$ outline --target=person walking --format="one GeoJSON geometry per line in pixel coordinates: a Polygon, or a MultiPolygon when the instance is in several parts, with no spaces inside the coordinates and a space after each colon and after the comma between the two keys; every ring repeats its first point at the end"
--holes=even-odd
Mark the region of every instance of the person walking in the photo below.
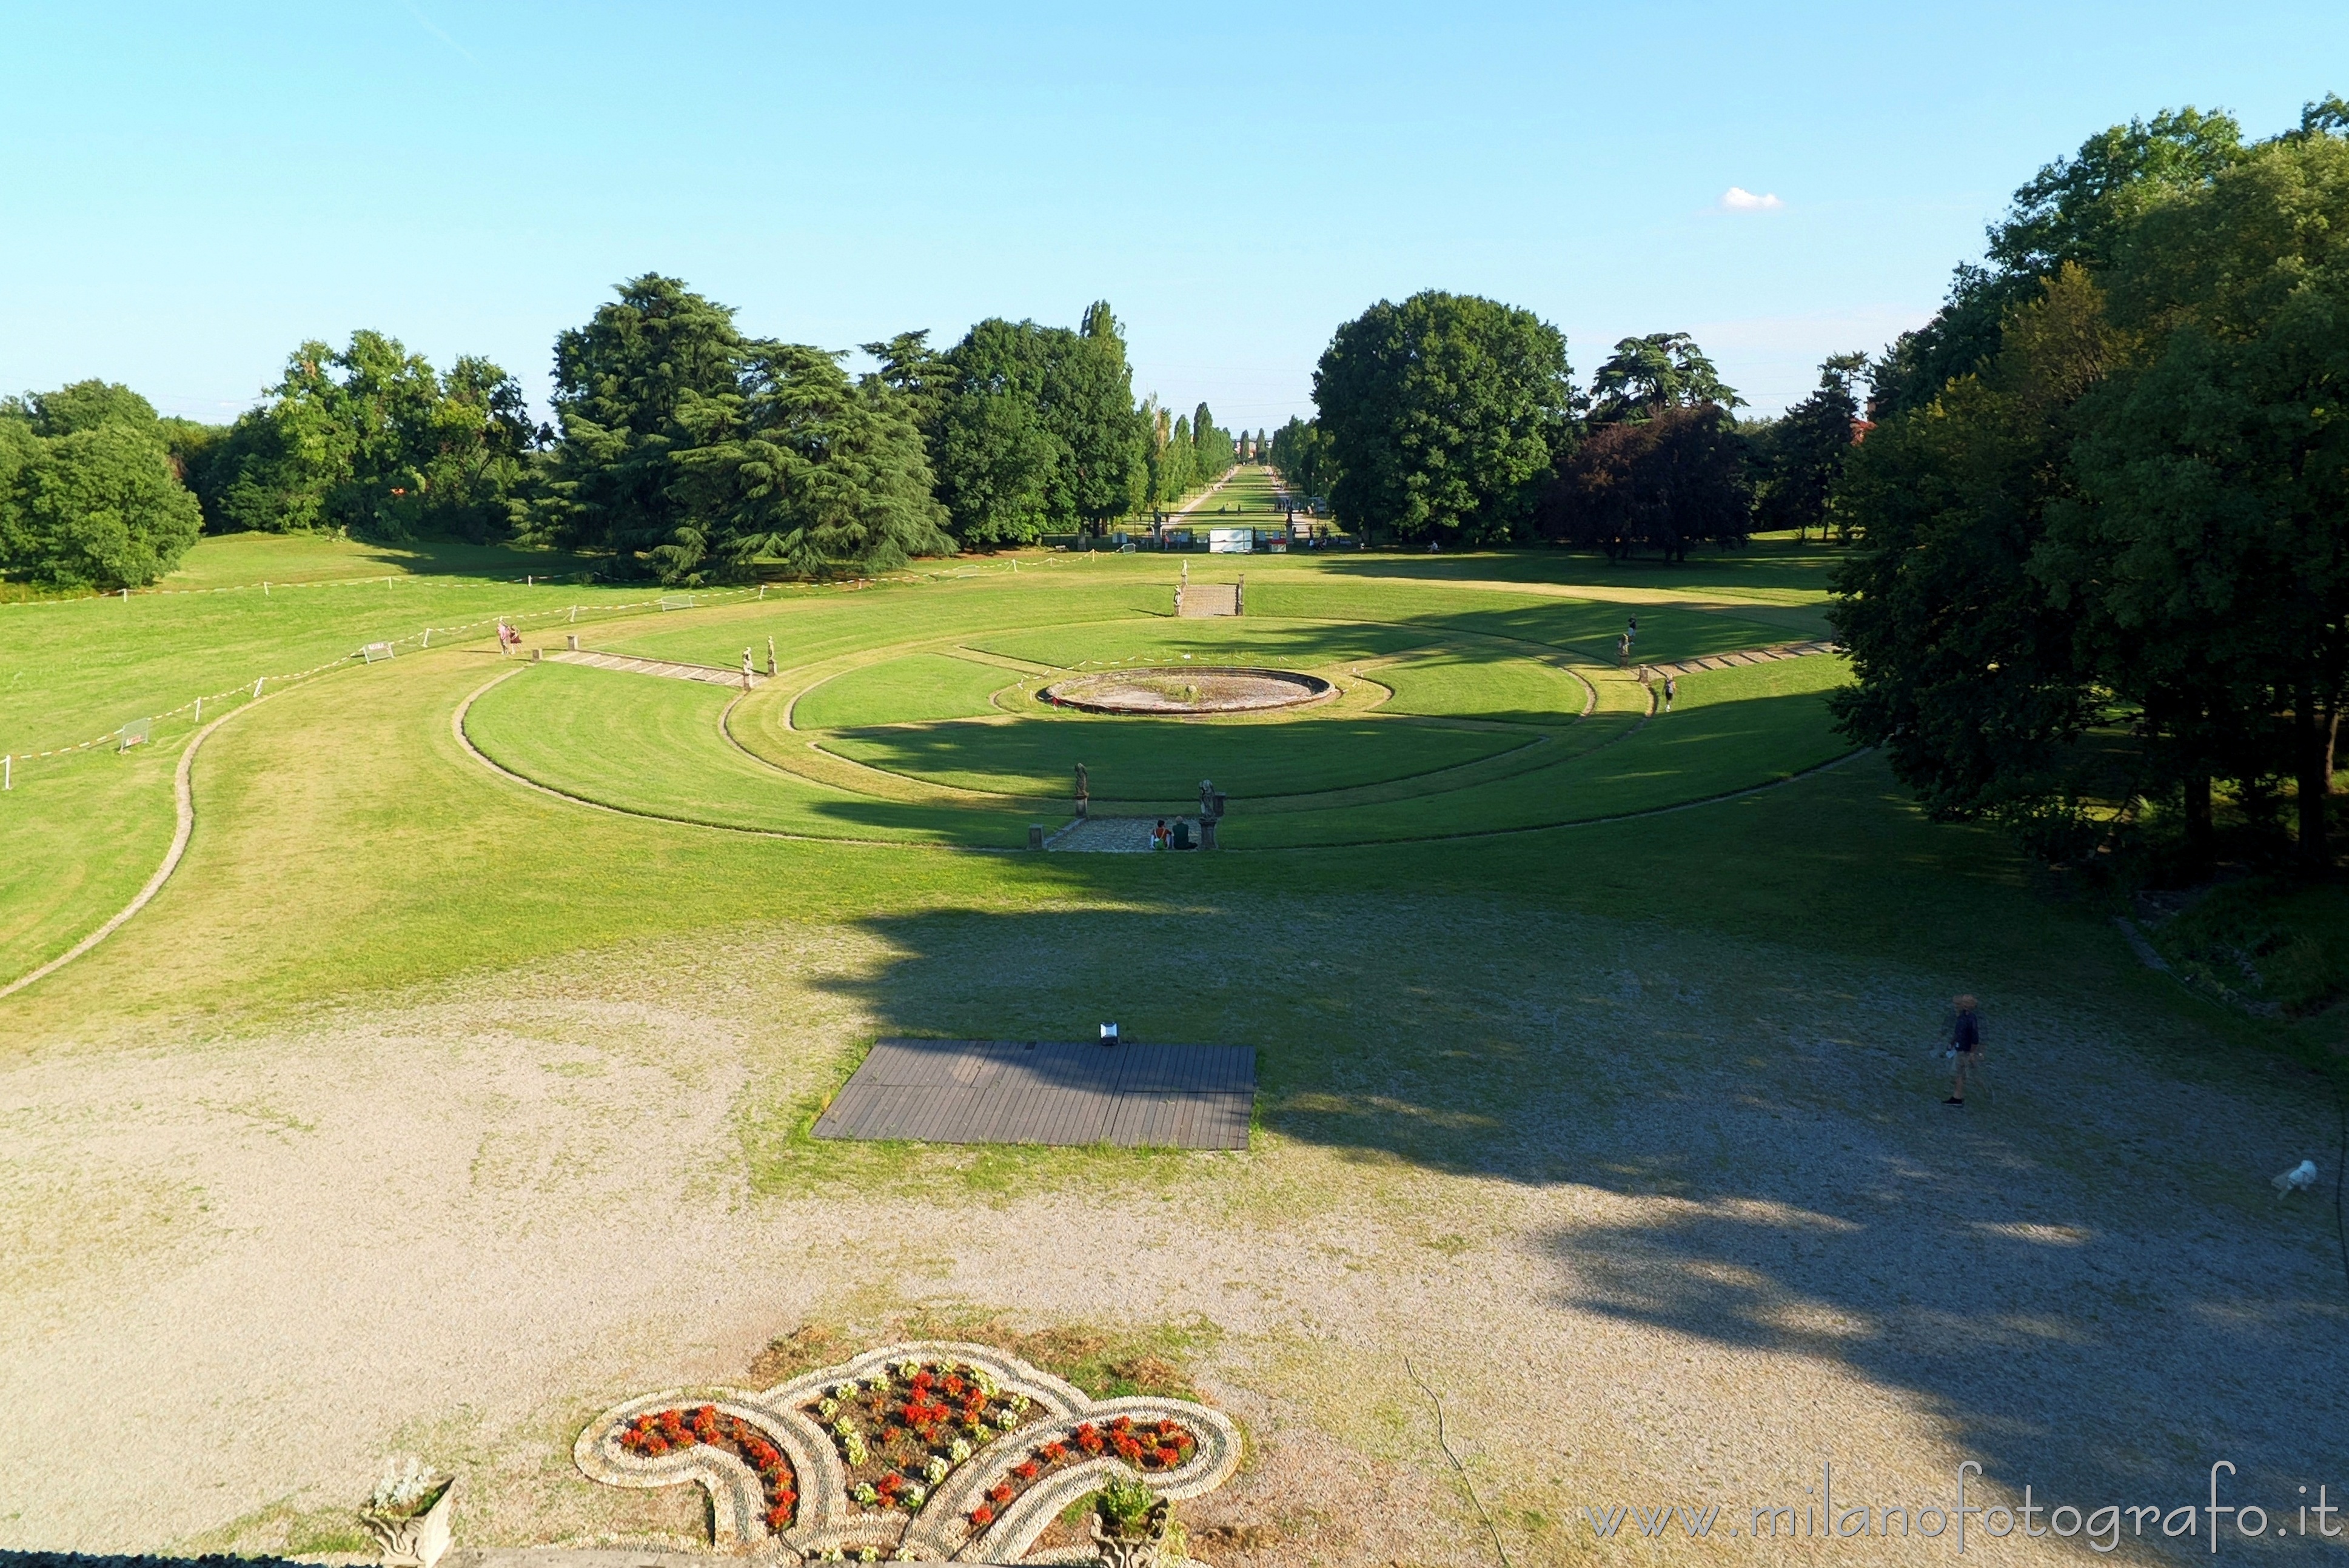
{"type": "Polygon", "coordinates": [[[1954,999],[1955,1016],[1951,1027],[1951,1046],[1947,1055],[1954,1068],[1952,1094],[1942,1102],[1947,1105],[1962,1107],[1969,1073],[1978,1069],[1983,1059],[1978,999],[1970,995],[1961,995],[1954,999]]]}
{"type": "Polygon", "coordinates": [[[1668,674],[1663,684],[1663,712],[1669,714],[1671,710],[1676,695],[1676,676],[1668,674]]]}
{"type": "Polygon", "coordinates": [[[1630,643],[1636,644],[1638,626],[1636,614],[1627,617],[1627,638],[1630,643]]]}

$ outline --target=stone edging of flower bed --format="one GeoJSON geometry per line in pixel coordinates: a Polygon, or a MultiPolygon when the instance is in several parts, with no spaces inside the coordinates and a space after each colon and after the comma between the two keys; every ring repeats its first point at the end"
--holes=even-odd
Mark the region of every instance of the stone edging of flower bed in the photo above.
{"type": "Polygon", "coordinates": [[[710,1494],[715,1539],[719,1545],[775,1544],[798,1562],[871,1547],[904,1560],[1017,1563],[1065,1507],[1117,1476],[1137,1479],[1170,1501],[1200,1495],[1224,1483],[1238,1466],[1242,1446],[1237,1428],[1225,1414],[1195,1402],[1148,1396],[1094,1400],[1074,1387],[1013,1357],[979,1345],[914,1340],[887,1346],[757,1393],[716,1389],[702,1397],[675,1389],[633,1398],[589,1422],[574,1444],[574,1460],[583,1475],[607,1484],[643,1488],[697,1483],[710,1494]],[[860,1508],[849,1496],[850,1473],[830,1434],[802,1407],[835,1387],[907,1360],[984,1369],[1006,1392],[1025,1395],[1044,1418],[988,1440],[940,1481],[913,1513],[860,1508]],[[730,1452],[701,1443],[655,1457],[630,1452],[620,1442],[622,1431],[639,1416],[702,1405],[746,1422],[769,1437],[793,1470],[797,1511],[780,1536],[766,1526],[766,1495],[756,1473],[730,1452]],[[1089,1459],[1034,1481],[981,1529],[970,1522],[973,1510],[1042,1443],[1072,1438],[1083,1424],[1105,1425],[1122,1416],[1139,1423],[1172,1419],[1191,1433],[1197,1445],[1188,1460],[1170,1470],[1143,1472],[1110,1455],[1089,1459]]]}

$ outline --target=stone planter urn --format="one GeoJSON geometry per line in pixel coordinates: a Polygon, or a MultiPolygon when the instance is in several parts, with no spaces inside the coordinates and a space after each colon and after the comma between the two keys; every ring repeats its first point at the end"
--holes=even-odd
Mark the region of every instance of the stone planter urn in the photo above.
{"type": "Polygon", "coordinates": [[[1138,1524],[1105,1529],[1102,1515],[1097,1509],[1090,1517],[1090,1527],[1100,1568],[1158,1568],[1169,1524],[1168,1502],[1163,1498],[1154,1502],[1138,1524]]]}
{"type": "Polygon", "coordinates": [[[450,1518],[454,1477],[442,1480],[414,1511],[397,1514],[379,1512],[369,1507],[358,1511],[362,1525],[377,1542],[386,1568],[433,1568],[450,1546],[450,1518]]]}

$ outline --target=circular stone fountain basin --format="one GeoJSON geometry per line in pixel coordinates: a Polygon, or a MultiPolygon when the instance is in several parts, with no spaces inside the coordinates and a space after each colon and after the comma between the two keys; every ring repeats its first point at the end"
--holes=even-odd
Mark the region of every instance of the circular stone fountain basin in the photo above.
{"type": "Polygon", "coordinates": [[[1038,695],[1043,700],[1092,713],[1167,715],[1253,712],[1309,705],[1333,696],[1338,689],[1327,680],[1302,673],[1266,668],[1181,665],[1121,670],[1072,676],[1047,686],[1038,695]]]}

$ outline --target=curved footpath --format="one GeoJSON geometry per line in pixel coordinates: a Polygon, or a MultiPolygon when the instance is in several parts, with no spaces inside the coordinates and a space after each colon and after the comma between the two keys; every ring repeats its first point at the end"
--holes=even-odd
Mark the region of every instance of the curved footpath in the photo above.
{"type": "Polygon", "coordinates": [[[191,739],[178,760],[174,780],[176,820],[174,836],[157,871],[125,907],[65,953],[1,987],[2,999],[41,980],[94,948],[134,916],[160,892],[179,864],[191,840],[195,820],[191,772],[198,751],[213,732],[233,718],[278,695],[272,692],[238,707],[202,727],[191,739]]]}

